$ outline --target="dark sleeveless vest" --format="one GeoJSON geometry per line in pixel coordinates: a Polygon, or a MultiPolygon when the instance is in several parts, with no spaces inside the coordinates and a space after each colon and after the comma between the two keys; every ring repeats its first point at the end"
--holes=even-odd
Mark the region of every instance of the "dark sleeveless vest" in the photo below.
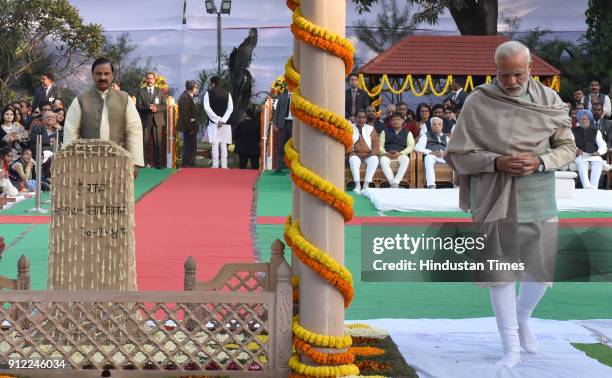
{"type": "Polygon", "coordinates": [[[407,141],[409,130],[403,127],[398,134],[396,133],[393,128],[385,128],[384,133],[385,131],[385,142],[384,149],[387,151],[395,151],[399,152],[403,150],[407,147],[407,141]]]}
{"type": "Polygon", "coordinates": [[[592,153],[597,151],[598,147],[596,143],[596,138],[598,130],[593,127],[583,127],[579,126],[571,129],[575,139],[576,147],[583,151],[587,153],[592,153]]]}
{"type": "Polygon", "coordinates": [[[447,139],[446,135],[442,134],[439,142],[435,135],[432,131],[428,131],[426,135],[427,135],[427,139],[426,148],[432,151],[438,151],[445,150],[447,145],[447,139]]]}
{"type": "Polygon", "coordinates": [[[214,113],[220,117],[223,117],[227,109],[229,100],[229,94],[224,91],[215,91],[214,89],[208,91],[209,101],[210,106],[214,113]]]}
{"type": "MultiPolygon", "coordinates": [[[[603,105],[605,102],[605,94],[601,92],[599,92],[597,97],[597,101],[603,105]]],[[[588,109],[590,105],[590,94],[586,94],[588,95],[585,95],[585,109],[588,109]]]]}
{"type": "MultiPolygon", "coordinates": [[[[100,127],[104,102],[100,94],[96,89],[92,89],[78,96],[78,101],[81,108],[81,124],[79,137],[85,139],[100,139],[100,127]]],[[[109,139],[126,149],[126,111],[128,100],[128,93],[113,89],[109,89],[106,99],[108,109],[109,133],[109,139]]]]}

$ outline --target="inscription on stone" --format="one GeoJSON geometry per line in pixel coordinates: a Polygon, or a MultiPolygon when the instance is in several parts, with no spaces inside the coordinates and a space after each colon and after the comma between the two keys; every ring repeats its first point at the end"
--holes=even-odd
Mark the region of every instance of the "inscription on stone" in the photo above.
{"type": "Polygon", "coordinates": [[[78,140],[59,152],[54,158],[52,170],[52,219],[50,231],[49,288],[57,290],[136,290],[134,231],[134,208],[133,165],[129,153],[111,141],[91,140],[78,140]]]}

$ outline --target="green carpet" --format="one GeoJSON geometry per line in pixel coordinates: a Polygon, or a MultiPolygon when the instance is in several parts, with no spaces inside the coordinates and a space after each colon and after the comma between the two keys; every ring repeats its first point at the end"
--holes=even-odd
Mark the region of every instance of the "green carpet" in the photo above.
{"type": "Polygon", "coordinates": [[[612,367],[612,349],[606,345],[602,344],[591,344],[571,343],[574,347],[584,352],[588,356],[599,361],[601,363],[608,366],[612,367]]]}
{"type": "Polygon", "coordinates": [[[0,274],[10,278],[16,278],[17,274],[17,261],[22,255],[26,255],[30,261],[30,267],[31,289],[36,290],[45,290],[47,285],[48,247],[48,241],[49,225],[9,225],[1,224],[2,234],[5,238],[6,248],[0,261],[0,274]],[[15,245],[11,245],[16,238],[22,238],[15,245]]]}
{"type": "MultiPolygon", "coordinates": [[[[5,241],[6,248],[12,244],[16,237],[20,234],[26,229],[27,229],[27,225],[19,224],[0,224],[0,236],[4,237],[5,241]]],[[[3,265],[0,259],[0,267],[3,265]]]]}
{"type": "MultiPolygon", "coordinates": [[[[291,213],[291,181],[289,175],[277,175],[266,170],[260,177],[257,184],[258,197],[257,202],[257,216],[285,216],[291,213]]],[[[371,201],[363,196],[353,194],[349,192],[354,200],[353,209],[356,217],[379,216],[379,212],[374,206],[371,201]]],[[[468,218],[467,214],[460,211],[440,212],[404,212],[390,211],[384,213],[385,216],[406,217],[455,217],[468,218]]],[[[598,212],[559,212],[558,217],[563,218],[608,218],[612,217],[612,213],[598,212]]]]}
{"type": "MultiPolygon", "coordinates": [[[[345,263],[353,274],[355,293],[355,297],[346,314],[347,319],[398,318],[467,318],[492,316],[492,311],[490,306],[488,290],[479,288],[471,283],[378,283],[364,282],[360,281],[361,259],[360,245],[361,233],[360,226],[347,226],[345,235],[346,251],[345,263]]],[[[577,283],[557,282],[544,298],[534,314],[538,318],[562,320],[608,318],[612,312],[612,282],[581,282],[577,283]]],[[[263,261],[269,261],[270,253],[270,245],[277,237],[282,240],[283,230],[281,225],[257,225],[258,245],[263,261]]]]}
{"type": "MultiPolygon", "coordinates": [[[[4,237],[6,248],[0,261],[0,274],[14,279],[17,274],[17,262],[21,255],[25,254],[29,257],[31,265],[30,272],[32,289],[39,290],[46,290],[47,282],[48,242],[49,225],[7,224],[0,224],[0,235],[4,237]]],[[[169,169],[141,169],[135,184],[135,197],[137,201],[148,192],[161,183],[176,171],[169,169]]],[[[34,199],[22,201],[9,210],[0,213],[0,215],[26,215],[27,210],[35,206],[34,199]]],[[[48,193],[43,193],[43,200],[50,198],[48,193]]]]}
{"type": "MultiPolygon", "coordinates": [[[[136,201],[149,191],[162,182],[176,171],[172,169],[143,168],[139,170],[139,175],[135,183],[135,197],[136,201]]],[[[48,214],[28,214],[27,211],[35,206],[35,199],[27,199],[16,204],[8,210],[0,210],[0,215],[50,215],[48,214]]],[[[47,193],[42,193],[42,201],[48,200],[50,195],[48,191],[47,193]]],[[[43,204],[43,208],[48,209],[50,208],[50,204],[43,204]]]]}

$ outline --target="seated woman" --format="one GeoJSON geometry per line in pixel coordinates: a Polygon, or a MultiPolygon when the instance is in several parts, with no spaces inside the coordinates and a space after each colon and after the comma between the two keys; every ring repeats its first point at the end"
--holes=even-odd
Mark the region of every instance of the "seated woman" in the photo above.
{"type": "Polygon", "coordinates": [[[607,146],[600,131],[593,127],[594,119],[591,111],[587,109],[577,111],[576,116],[579,126],[571,129],[575,139],[576,147],[576,158],[575,162],[578,168],[579,175],[583,189],[598,189],[599,183],[604,162],[601,156],[605,154],[607,150],[607,146]],[[591,174],[589,179],[588,171],[590,167],[591,174]]]}
{"type": "Polygon", "coordinates": [[[17,195],[18,191],[12,183],[15,180],[10,175],[10,165],[13,160],[13,150],[8,146],[4,146],[0,151],[0,192],[8,196],[13,197],[17,195]]]}
{"type": "MultiPolygon", "coordinates": [[[[32,152],[28,147],[22,151],[21,157],[12,164],[9,171],[10,176],[18,179],[12,184],[20,190],[34,191],[36,187],[36,180],[35,163],[32,157],[32,152]]],[[[50,189],[46,182],[42,182],[41,187],[44,192],[50,189]]]]}
{"type": "Polygon", "coordinates": [[[7,105],[2,111],[2,123],[0,127],[0,148],[9,147],[13,152],[14,157],[18,157],[22,150],[22,149],[27,147],[29,143],[29,137],[28,133],[23,126],[16,121],[20,113],[15,109],[7,105]]]}
{"type": "Polygon", "coordinates": [[[18,195],[18,190],[13,186],[8,178],[8,172],[0,168],[0,197],[14,197],[18,195]]]}
{"type": "Polygon", "coordinates": [[[431,106],[423,102],[418,105],[417,106],[416,116],[417,126],[420,131],[420,136],[423,132],[423,127],[427,121],[431,116],[431,106]]]}
{"type": "Polygon", "coordinates": [[[64,130],[63,129],[65,121],[65,109],[62,108],[54,110],[54,112],[56,115],[57,122],[60,130],[64,130]]]}

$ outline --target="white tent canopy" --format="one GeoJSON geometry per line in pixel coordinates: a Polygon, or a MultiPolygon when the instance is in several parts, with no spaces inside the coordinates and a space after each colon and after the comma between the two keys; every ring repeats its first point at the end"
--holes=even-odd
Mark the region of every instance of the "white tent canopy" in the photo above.
{"type": "MultiPolygon", "coordinates": [[[[195,78],[202,69],[215,69],[217,56],[216,37],[216,15],[206,14],[203,0],[111,0],[103,1],[69,0],[75,5],[86,22],[100,23],[108,37],[115,38],[122,33],[128,33],[132,42],[138,46],[133,56],[139,56],[144,61],[149,57],[160,74],[166,76],[170,86],[180,92],[186,80],[195,78]],[[183,9],[185,5],[185,23],[183,25],[183,9]]],[[[250,70],[256,81],[255,92],[267,90],[274,79],[284,72],[284,65],[292,50],[292,38],[289,28],[291,17],[284,0],[232,0],[231,15],[222,15],[222,49],[228,54],[246,38],[250,27],[258,28],[259,38],[250,70]]],[[[500,15],[521,17],[521,30],[528,30],[537,26],[559,32],[580,33],[586,29],[584,12],[587,6],[587,0],[500,0],[500,15]]],[[[347,1],[347,35],[355,42],[353,27],[360,18],[374,21],[380,5],[374,7],[371,13],[359,16],[352,1],[347,1]]],[[[458,33],[451,16],[443,15],[436,26],[420,25],[432,32],[458,33]]],[[[375,55],[361,44],[357,44],[358,54],[368,61],[375,55]]],[[[397,0],[401,4],[405,0],[397,0]]],[[[216,0],[218,6],[221,0],[216,0]]]]}

